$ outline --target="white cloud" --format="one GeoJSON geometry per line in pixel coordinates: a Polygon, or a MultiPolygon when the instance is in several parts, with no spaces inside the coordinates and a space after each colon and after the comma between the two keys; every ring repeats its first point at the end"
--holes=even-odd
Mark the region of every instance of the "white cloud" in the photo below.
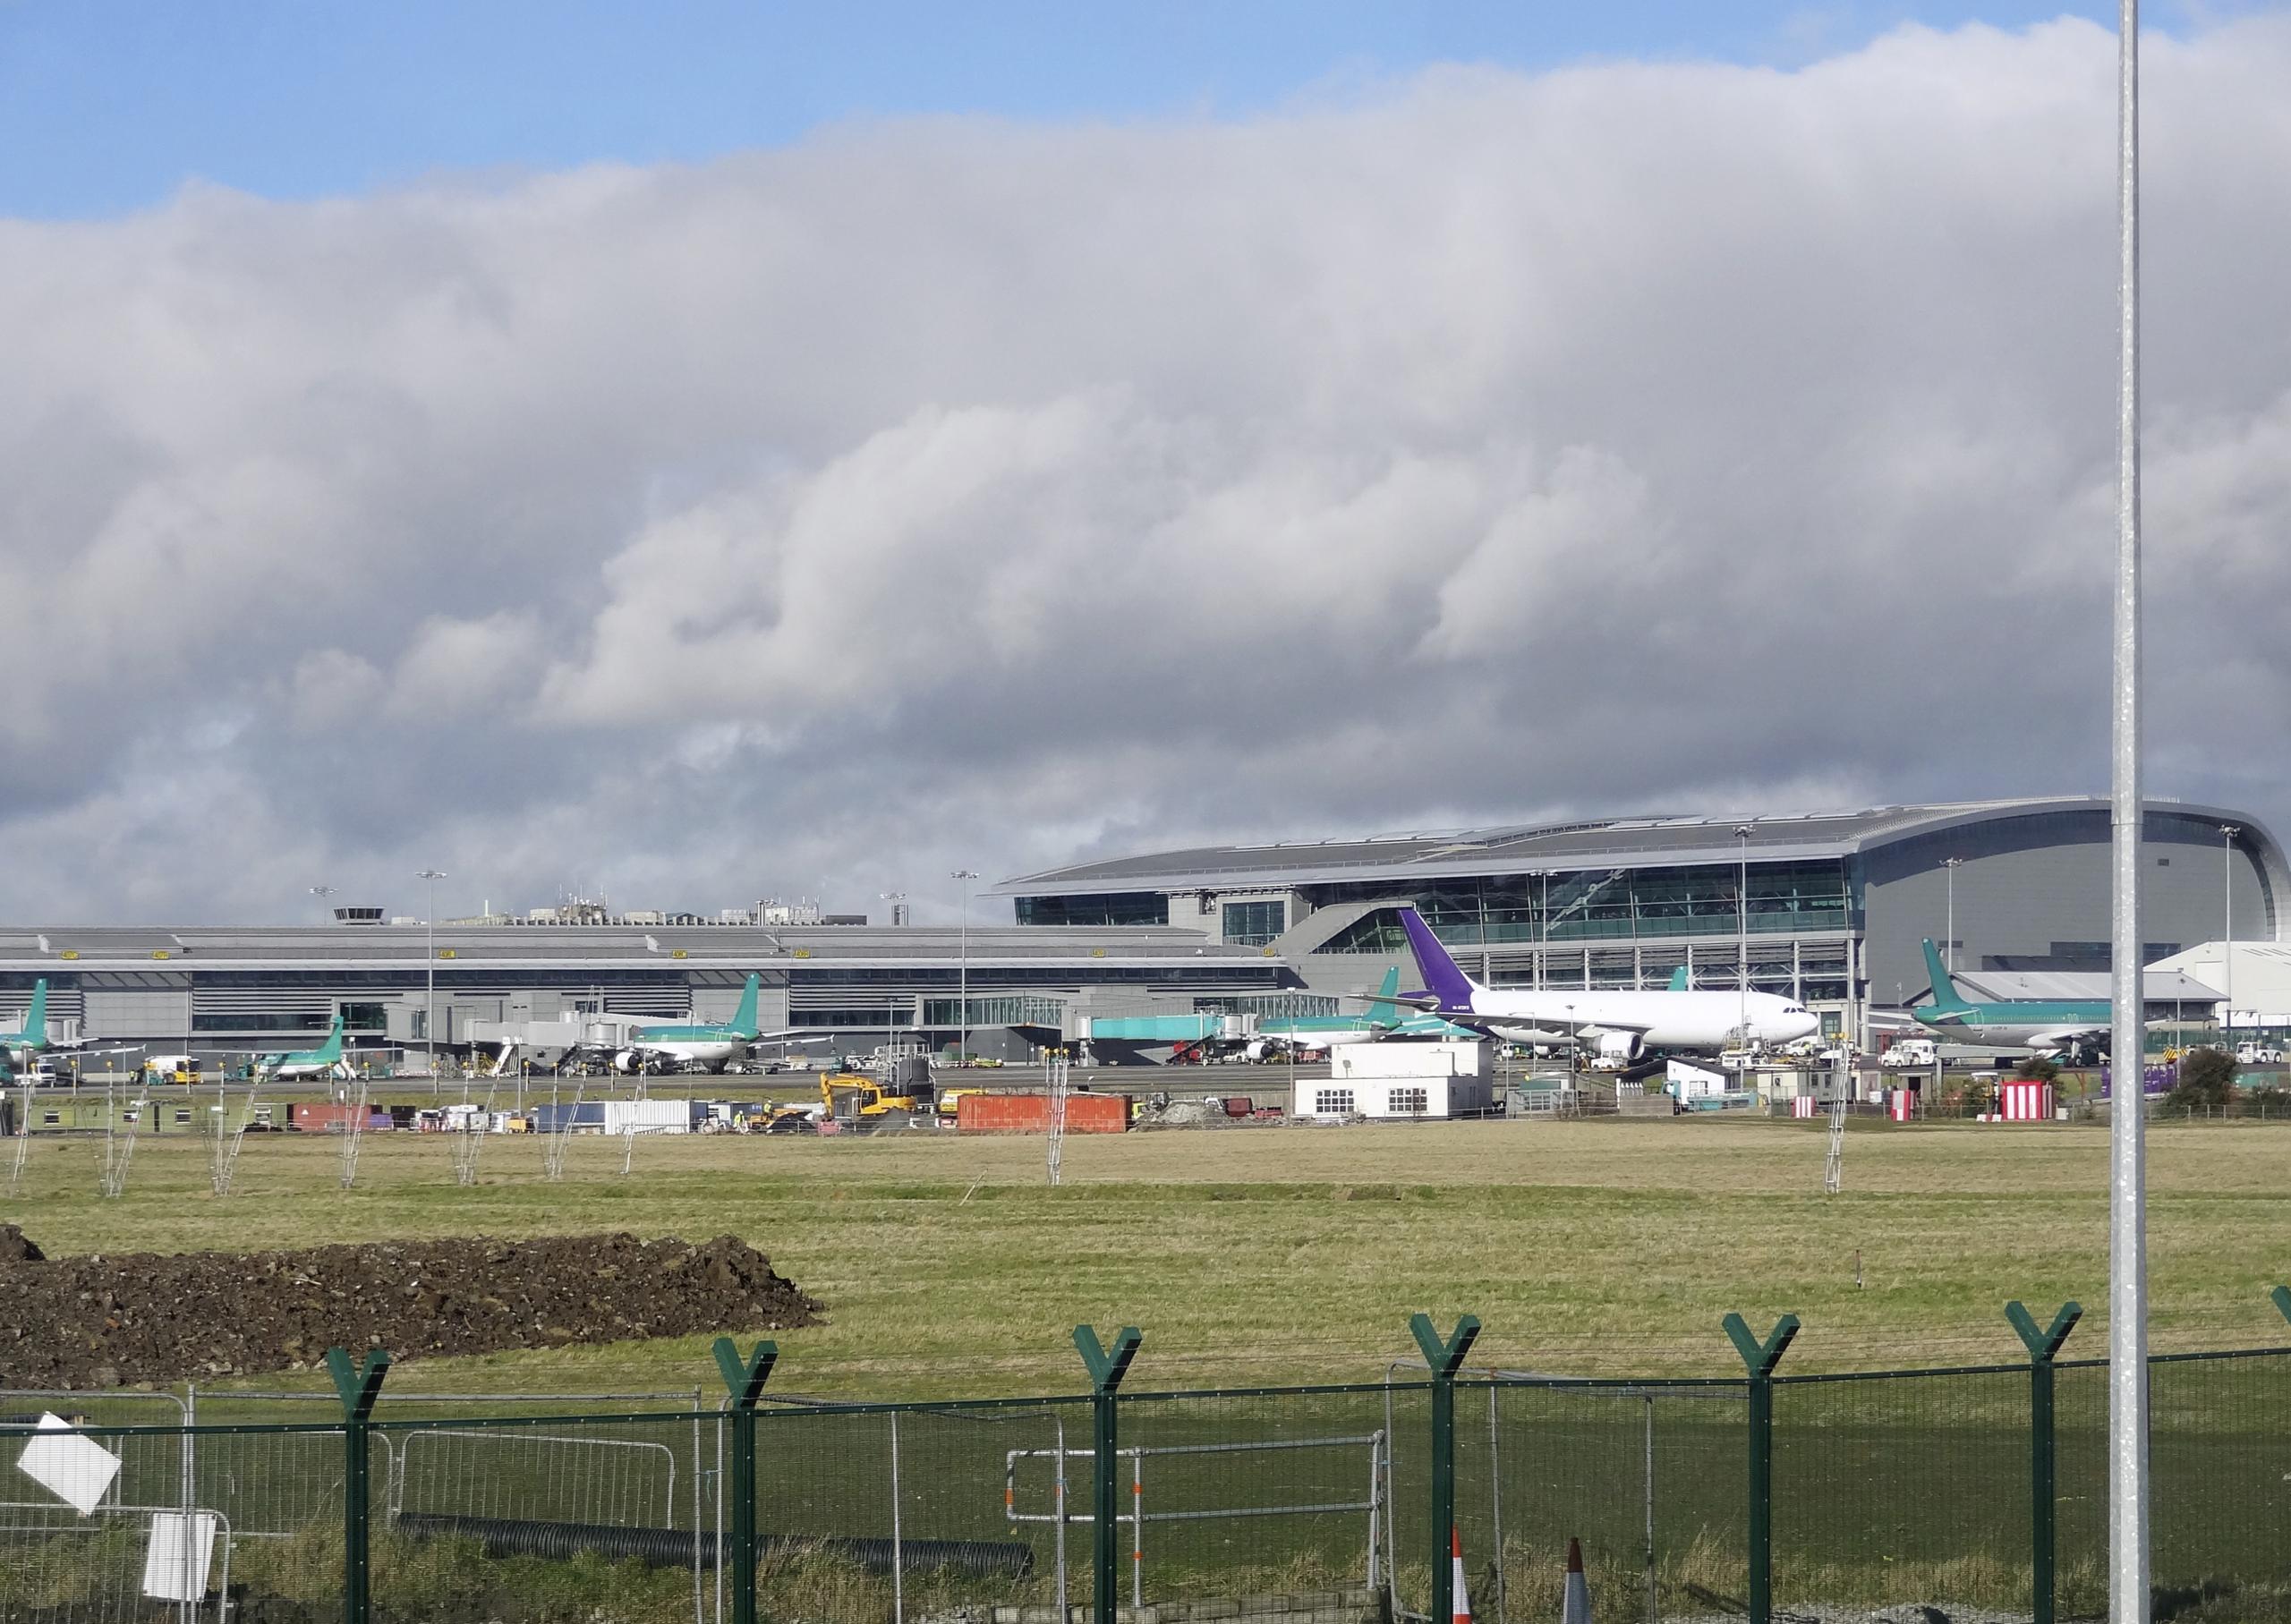
{"type": "MultiPolygon", "coordinates": [[[[777,889],[858,903],[960,864],[1010,873],[1088,849],[1661,805],[2088,788],[2102,782],[2113,400],[2112,38],[2068,21],[2021,32],[1905,30],[1794,72],[1629,62],[1534,76],[1444,69],[1347,103],[1231,123],[1060,127],[945,119],[848,126],[798,147],[690,168],[612,167],[296,206],[193,188],[163,208],[105,225],[0,224],[0,579],[19,638],[4,735],[49,766],[0,797],[13,880],[0,912],[290,914],[319,880],[408,908],[412,868],[441,865],[499,906],[579,883],[639,903],[711,906],[777,889]],[[173,744],[198,739],[200,791],[159,850],[135,786],[173,744]]],[[[2291,331],[2278,318],[2291,176],[2291,23],[2275,17],[2150,43],[2147,65],[2151,637],[2159,788],[2278,811],[2290,669],[2270,620],[2291,575],[2291,331]]]]}

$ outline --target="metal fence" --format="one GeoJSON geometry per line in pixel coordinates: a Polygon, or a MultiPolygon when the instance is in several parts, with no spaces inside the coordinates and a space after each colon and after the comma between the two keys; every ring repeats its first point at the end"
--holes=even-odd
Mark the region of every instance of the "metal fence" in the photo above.
{"type": "MultiPolygon", "coordinates": [[[[1594,1380],[1469,1366],[1473,1321],[1444,1338],[1419,1321],[1422,1356],[1369,1385],[1189,1392],[1125,1391],[1133,1335],[1106,1348],[1079,1331],[1091,1391],[1032,1399],[850,1405],[771,1393],[772,1349],[720,1347],[718,1390],[631,1397],[388,1394],[385,1359],[335,1363],[338,1394],[0,1393],[0,1624],[473,1619],[740,1624],[762,1617],[847,1624],[1060,1624],[1063,1620],[1347,1624],[1472,1616],[1496,1624],[1557,1616],[1567,1548],[1576,1542],[1603,1619],[1826,1617],[1925,1604],[2039,1619],[2092,1614],[2104,1601],[2106,1388],[2100,1362],[2058,1359],[2074,1307],[2044,1331],[2021,1314],[2026,1363],[1939,1370],[1793,1376],[1781,1368],[1794,1321],[1760,1339],[1735,1322],[1744,1374],[1715,1380],[1594,1380]]],[[[2211,1618],[2291,1616],[2291,1348],[2154,1358],[2150,1366],[2156,1609],[2211,1618]]]]}

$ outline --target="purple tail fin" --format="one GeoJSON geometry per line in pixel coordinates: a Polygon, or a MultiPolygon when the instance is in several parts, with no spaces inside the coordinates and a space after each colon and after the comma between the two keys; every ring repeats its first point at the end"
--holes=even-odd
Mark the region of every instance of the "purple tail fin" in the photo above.
{"type": "Polygon", "coordinates": [[[1428,991],[1438,999],[1443,1009],[1470,1010],[1472,985],[1414,907],[1403,907],[1399,914],[1416,962],[1428,991]]]}

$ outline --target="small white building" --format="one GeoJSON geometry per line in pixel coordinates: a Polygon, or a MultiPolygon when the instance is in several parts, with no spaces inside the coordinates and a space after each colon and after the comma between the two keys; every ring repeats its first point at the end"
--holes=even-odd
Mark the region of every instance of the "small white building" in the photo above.
{"type": "Polygon", "coordinates": [[[1354,1118],[1412,1120],[1436,1119],[1491,1110],[1495,1101],[1493,1045],[1484,1042],[1384,1042],[1339,1047],[1332,1056],[1332,1075],[1324,1079],[1301,1079],[1294,1084],[1290,1117],[1329,1121],[1354,1118]]]}

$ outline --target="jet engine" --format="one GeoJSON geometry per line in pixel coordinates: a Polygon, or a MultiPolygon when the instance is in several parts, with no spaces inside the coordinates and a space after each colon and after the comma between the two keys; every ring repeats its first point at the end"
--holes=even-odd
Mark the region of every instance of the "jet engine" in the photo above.
{"type": "Polygon", "coordinates": [[[1602,1032],[1597,1036],[1594,1051],[1601,1058],[1628,1062],[1638,1059],[1642,1047],[1643,1034],[1634,1032],[1602,1032]]]}

